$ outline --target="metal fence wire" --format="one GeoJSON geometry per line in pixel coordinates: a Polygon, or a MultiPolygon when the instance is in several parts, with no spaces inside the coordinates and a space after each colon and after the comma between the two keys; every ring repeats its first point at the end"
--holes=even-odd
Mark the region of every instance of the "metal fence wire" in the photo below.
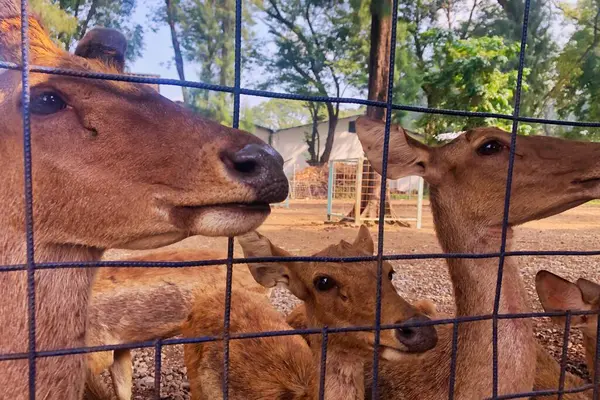
{"type": "MultiPolygon", "coordinates": [[[[372,398],[377,398],[379,334],[383,330],[397,328],[401,325],[381,325],[381,294],[382,264],[384,260],[408,260],[442,258],[499,258],[498,274],[493,314],[412,323],[411,326],[452,324],[453,331],[450,388],[448,398],[453,400],[456,371],[456,362],[459,324],[465,322],[491,320],[493,325],[493,361],[490,367],[493,372],[492,399],[522,398],[545,395],[556,395],[593,389],[593,398],[598,399],[599,389],[598,354],[596,354],[593,383],[579,388],[564,389],[566,355],[570,325],[568,317],[563,344],[560,383],[557,389],[498,396],[498,321],[502,319],[581,315],[591,313],[586,311],[504,314],[498,312],[504,262],[508,256],[587,256],[600,255],[600,251],[506,251],[506,238],[518,123],[523,122],[575,126],[600,127],[600,122],[580,122],[524,117],[519,115],[530,5],[531,0],[525,0],[517,79],[513,115],[425,108],[392,103],[393,76],[395,55],[397,18],[392,18],[390,63],[387,93],[388,102],[381,102],[350,98],[338,98],[298,95],[241,88],[241,44],[242,0],[236,0],[235,51],[235,82],[233,87],[229,87],[196,82],[125,75],[75,71],[29,64],[28,15],[27,0],[21,0],[21,21],[22,65],[0,61],[0,68],[22,71],[22,85],[25,197],[27,264],[0,266],[0,272],[26,271],[28,292],[28,353],[0,354],[0,361],[22,359],[27,359],[29,364],[29,399],[35,399],[36,361],[40,358],[89,353],[99,351],[153,347],[155,351],[155,379],[156,397],[160,398],[161,349],[166,345],[207,342],[219,340],[224,341],[224,366],[223,387],[224,399],[228,399],[229,372],[229,341],[251,338],[304,334],[322,334],[322,350],[319,398],[324,398],[325,365],[328,336],[336,332],[375,331],[375,348],[373,356],[373,387],[372,398]],[[449,253],[383,255],[384,223],[380,222],[376,256],[343,258],[329,257],[298,257],[234,258],[234,240],[229,237],[227,259],[181,262],[147,262],[121,261],[49,263],[35,263],[34,258],[30,108],[30,72],[86,78],[153,84],[181,86],[233,93],[233,126],[238,128],[240,115],[240,95],[246,95],[306,101],[349,103],[386,108],[386,112],[381,193],[381,198],[385,199],[387,160],[392,110],[400,110],[460,116],[492,117],[512,121],[512,131],[502,230],[501,246],[496,253],[475,254],[449,253]],[[162,340],[114,345],[41,351],[36,350],[35,291],[34,274],[36,270],[68,268],[91,268],[112,266],[127,267],[180,267],[214,265],[227,264],[224,332],[222,337],[206,337],[162,340]],[[229,329],[233,264],[253,262],[308,261],[315,262],[374,261],[378,262],[378,284],[375,326],[365,326],[248,333],[231,335],[229,329]]],[[[398,14],[398,1],[393,0],[393,16],[398,14]]],[[[384,201],[381,201],[380,219],[384,216],[384,201]]]]}

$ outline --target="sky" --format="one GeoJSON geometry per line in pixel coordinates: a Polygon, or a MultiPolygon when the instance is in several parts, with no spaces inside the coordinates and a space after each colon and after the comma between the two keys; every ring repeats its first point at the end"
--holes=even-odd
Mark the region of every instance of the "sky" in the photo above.
{"type": "MultiPolygon", "coordinates": [[[[150,29],[147,15],[151,12],[152,5],[145,2],[138,1],[138,3],[134,17],[134,22],[141,24],[145,29],[144,37],[145,47],[142,57],[136,60],[131,67],[131,72],[157,74],[164,78],[179,79],[174,62],[174,54],[169,27],[165,24],[161,26],[156,32],[150,29]]],[[[172,100],[183,100],[180,86],[161,85],[160,90],[162,95],[172,100]]],[[[188,62],[184,63],[184,69],[186,80],[191,81],[198,79],[198,75],[196,66],[188,62]]],[[[241,96],[241,103],[242,107],[251,107],[269,99],[250,96],[241,96]]]]}

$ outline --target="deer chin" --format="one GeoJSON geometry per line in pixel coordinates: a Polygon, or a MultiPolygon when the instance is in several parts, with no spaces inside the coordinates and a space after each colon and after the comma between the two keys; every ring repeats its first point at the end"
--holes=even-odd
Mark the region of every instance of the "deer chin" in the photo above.
{"type": "Polygon", "coordinates": [[[389,361],[399,361],[405,359],[409,353],[406,352],[397,348],[380,345],[379,350],[379,354],[380,358],[389,361]]]}
{"type": "Polygon", "coordinates": [[[171,212],[170,220],[177,227],[190,235],[217,236],[224,236],[231,237],[243,234],[258,228],[266,219],[269,215],[271,210],[269,204],[261,203],[234,203],[230,204],[199,206],[197,207],[193,206],[175,207],[171,212]]]}

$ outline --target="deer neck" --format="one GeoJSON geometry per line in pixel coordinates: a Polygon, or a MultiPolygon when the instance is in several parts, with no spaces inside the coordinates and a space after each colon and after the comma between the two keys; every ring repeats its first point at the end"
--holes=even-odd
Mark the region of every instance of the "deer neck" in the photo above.
{"type": "MultiPolygon", "coordinates": [[[[450,275],[454,290],[457,316],[467,316],[491,314],[493,310],[498,276],[498,268],[500,261],[497,257],[475,259],[471,258],[447,259],[450,275]]],[[[502,232],[500,227],[486,227],[470,221],[455,210],[446,208],[432,196],[432,209],[438,239],[444,252],[449,253],[464,253],[468,254],[499,253],[502,243],[502,232]]],[[[503,263],[503,277],[499,313],[517,313],[530,311],[527,294],[524,288],[520,273],[517,264],[508,256],[503,263]]],[[[509,226],[507,231],[506,244],[506,251],[510,250],[512,239],[512,230],[509,226]]]]}
{"type": "MultiPolygon", "coordinates": [[[[36,349],[40,351],[85,346],[85,336],[88,298],[95,271],[89,268],[67,268],[52,270],[36,270],[35,275],[36,336],[36,349]]],[[[27,272],[23,270],[11,272],[0,272],[0,292],[3,297],[0,318],[3,333],[0,339],[0,353],[27,352],[28,313],[27,300],[27,272]]],[[[51,398],[55,395],[67,399],[79,398],[85,370],[84,355],[41,358],[37,363],[37,394],[39,398],[51,398]]],[[[101,250],[72,246],[62,246],[37,243],[35,247],[35,259],[36,263],[49,262],[89,261],[101,259],[101,250]]],[[[7,398],[22,399],[27,393],[27,361],[6,361],[0,376],[0,385],[8,391],[7,398]]],[[[26,264],[26,254],[25,233],[8,229],[3,230],[0,239],[0,265],[26,264]]]]}
{"type": "MultiPolygon", "coordinates": [[[[356,354],[334,345],[335,346],[328,346],[326,363],[325,378],[325,393],[324,398],[334,400],[364,400],[364,361],[362,356],[356,354]]],[[[320,371],[321,353],[320,349],[313,352],[315,361],[319,367],[315,370],[320,371]]],[[[317,387],[320,381],[317,378],[317,387]]]]}
{"type": "MultiPolygon", "coordinates": [[[[535,344],[531,320],[526,318],[520,319],[503,319],[498,322],[498,361],[499,393],[516,393],[531,390],[535,368],[535,344]]],[[[454,292],[457,317],[488,315],[493,314],[498,274],[499,259],[493,257],[478,259],[447,259],[448,266],[454,292]]],[[[468,398],[490,397],[491,393],[492,373],[492,324],[491,319],[479,322],[459,323],[459,334],[457,364],[457,382],[469,382],[466,386],[457,385],[457,396],[468,391],[468,398]]],[[[461,215],[456,209],[452,210],[443,207],[433,195],[432,200],[432,208],[438,239],[444,252],[453,253],[499,253],[502,241],[501,229],[480,226],[461,215]]],[[[517,264],[510,258],[504,258],[499,314],[531,312],[527,296],[517,264]]],[[[509,228],[507,235],[506,251],[510,248],[512,232],[509,228]]]]}

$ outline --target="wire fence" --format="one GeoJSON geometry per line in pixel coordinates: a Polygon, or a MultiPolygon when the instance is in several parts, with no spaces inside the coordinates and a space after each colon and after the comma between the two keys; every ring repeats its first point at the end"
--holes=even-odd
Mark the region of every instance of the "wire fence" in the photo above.
{"type": "MultiPolygon", "coordinates": [[[[599,399],[598,354],[596,354],[594,382],[580,388],[564,389],[565,357],[568,343],[569,317],[563,342],[562,371],[559,387],[551,390],[503,395],[498,395],[498,324],[499,320],[551,316],[571,316],[592,314],[587,311],[499,314],[500,297],[504,264],[507,257],[544,255],[551,256],[585,256],[600,255],[600,250],[586,251],[506,251],[506,241],[518,123],[523,122],[575,126],[600,127],[600,122],[577,122],[526,117],[519,115],[529,16],[530,0],[525,1],[517,84],[512,115],[433,109],[391,103],[392,97],[397,19],[392,17],[390,64],[386,102],[349,98],[336,98],[279,93],[241,88],[241,48],[242,0],[236,0],[235,53],[235,82],[233,88],[197,82],[124,75],[77,71],[29,64],[29,33],[27,1],[22,0],[21,21],[22,65],[4,61],[0,63],[0,68],[22,71],[22,103],[24,155],[25,202],[27,258],[25,265],[0,265],[0,272],[27,271],[28,315],[28,349],[26,353],[0,354],[0,361],[24,359],[29,361],[29,399],[35,399],[37,359],[110,350],[151,347],[155,349],[155,379],[156,397],[160,398],[161,351],[164,345],[200,343],[222,340],[224,344],[224,364],[223,387],[224,399],[228,399],[229,373],[229,341],[251,338],[312,333],[321,335],[323,340],[319,399],[324,397],[325,366],[328,337],[337,332],[370,331],[375,332],[372,397],[377,399],[380,332],[401,327],[449,324],[453,326],[452,355],[449,399],[454,398],[459,323],[492,320],[493,363],[489,366],[493,373],[492,399],[524,398],[539,395],[559,395],[593,388],[594,399],[599,399]],[[306,101],[348,103],[386,108],[386,112],[382,175],[387,178],[390,128],[392,111],[400,110],[460,116],[492,117],[513,121],[502,233],[502,243],[497,252],[481,254],[445,253],[384,255],[385,224],[380,219],[376,255],[367,257],[296,257],[234,258],[234,239],[229,237],[226,259],[183,262],[154,262],[112,261],[53,263],[36,263],[34,255],[31,136],[30,113],[30,76],[31,72],[95,79],[102,79],[158,85],[175,85],[231,93],[234,99],[233,126],[238,128],[240,116],[240,96],[245,95],[306,101]],[[36,271],[66,268],[85,268],[114,266],[125,267],[145,266],[150,268],[219,265],[227,264],[224,331],[222,337],[206,337],[162,340],[114,345],[39,351],[36,346],[36,296],[34,275],[36,271]],[[292,330],[288,331],[259,332],[248,334],[230,334],[232,267],[238,263],[279,261],[341,262],[372,261],[378,262],[376,319],[373,326],[292,330]],[[383,262],[389,260],[415,260],[428,258],[459,259],[499,258],[498,275],[493,314],[444,319],[408,324],[385,325],[381,323],[381,287],[383,262]]],[[[386,178],[381,184],[381,199],[386,197],[386,178]]],[[[398,15],[398,1],[393,0],[392,15],[398,15]]],[[[384,217],[384,201],[382,201],[379,216],[384,217]]]]}

